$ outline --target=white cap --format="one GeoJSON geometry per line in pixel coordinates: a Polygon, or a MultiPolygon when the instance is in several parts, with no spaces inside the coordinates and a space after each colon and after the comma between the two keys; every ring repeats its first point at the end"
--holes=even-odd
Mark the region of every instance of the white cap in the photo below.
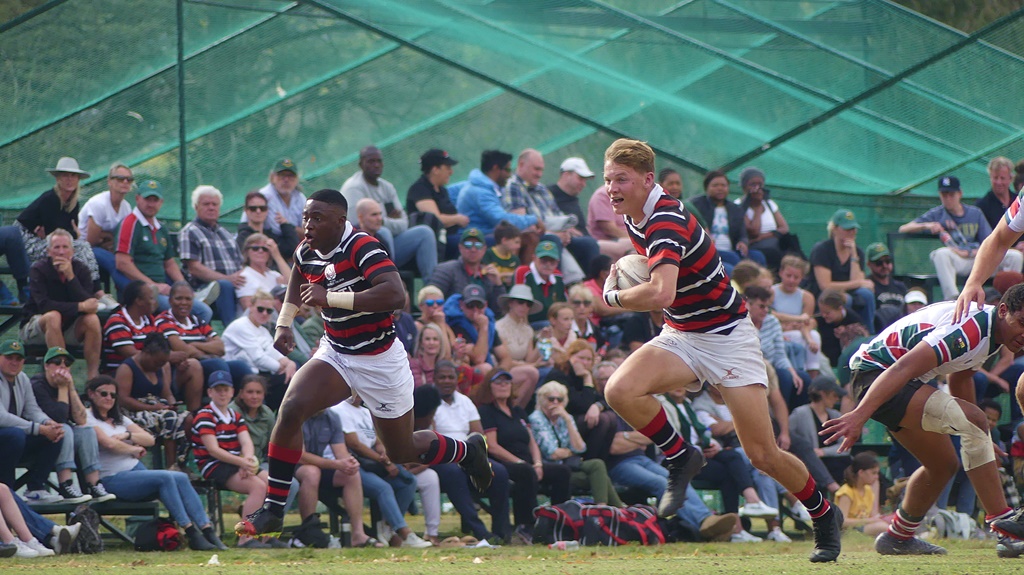
{"type": "Polygon", "coordinates": [[[576,157],[570,157],[562,162],[560,169],[561,172],[574,172],[582,177],[587,178],[593,177],[595,175],[582,158],[576,157]]]}
{"type": "Polygon", "coordinates": [[[917,290],[911,290],[907,292],[904,298],[905,304],[916,303],[926,305],[928,304],[928,300],[926,294],[921,291],[917,290]]]}

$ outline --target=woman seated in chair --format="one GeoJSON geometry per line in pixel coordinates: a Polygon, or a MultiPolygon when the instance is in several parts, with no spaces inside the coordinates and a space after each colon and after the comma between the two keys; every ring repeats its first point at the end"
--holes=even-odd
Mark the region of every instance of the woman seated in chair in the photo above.
{"type": "Polygon", "coordinates": [[[91,405],[86,424],[95,429],[99,446],[100,476],[109,492],[114,493],[120,501],[148,501],[157,498],[163,503],[172,519],[184,529],[191,550],[227,550],[217,535],[203,507],[202,501],[191,484],[187,474],[178,471],[160,470],[149,470],[139,461],[155,443],[155,438],[142,428],[122,414],[119,402],[121,396],[116,382],[108,376],[101,375],[87,382],[87,392],[91,405]]]}
{"type": "Polygon", "coordinates": [[[528,417],[544,462],[565,465],[571,470],[571,482],[574,488],[587,489],[596,503],[622,507],[623,503],[612,485],[605,463],[602,459],[585,459],[581,456],[588,449],[577,427],[574,418],[566,409],[569,393],[567,387],[556,381],[549,381],[537,390],[537,409],[528,417]]]}

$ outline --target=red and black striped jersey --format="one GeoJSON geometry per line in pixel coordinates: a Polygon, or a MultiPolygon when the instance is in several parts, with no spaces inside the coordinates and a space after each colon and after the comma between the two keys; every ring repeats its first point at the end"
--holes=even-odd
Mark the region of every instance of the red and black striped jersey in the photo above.
{"type": "Polygon", "coordinates": [[[238,437],[241,432],[249,430],[240,414],[231,408],[227,408],[226,419],[221,417],[214,409],[212,404],[208,404],[197,412],[194,418],[192,431],[193,443],[193,453],[199,472],[203,477],[207,477],[220,461],[211,455],[202,441],[202,435],[215,435],[219,447],[234,455],[241,456],[241,445],[238,437]]]}
{"type": "Polygon", "coordinates": [[[650,271],[665,263],[678,267],[676,296],[672,304],[664,310],[665,319],[672,327],[681,331],[709,333],[729,333],[747,313],[744,300],[731,285],[713,241],[705,232],[696,219],[679,201],[664,193],[659,185],[655,185],[644,205],[644,219],[635,223],[629,216],[624,217],[629,236],[637,252],[648,257],[650,271]]]}
{"type": "Polygon", "coordinates": [[[149,334],[158,331],[151,317],[147,315],[142,318],[141,323],[136,324],[122,307],[110,315],[103,328],[103,361],[102,372],[107,373],[113,373],[126,358],[117,352],[118,347],[126,345],[133,345],[136,349],[141,350],[145,339],[149,334]]]}
{"type": "MultiPolygon", "coordinates": [[[[304,242],[295,253],[295,264],[307,282],[322,285],[329,292],[362,292],[372,287],[371,281],[380,274],[398,271],[381,243],[364,232],[355,230],[351,223],[347,222],[340,244],[327,254],[321,254],[304,242]]],[[[353,355],[374,355],[387,350],[396,338],[391,312],[365,312],[325,307],[320,310],[325,323],[325,336],[338,353],[353,355]]]]}
{"type": "Polygon", "coordinates": [[[167,337],[178,335],[184,343],[204,342],[218,335],[209,323],[203,321],[193,314],[189,316],[185,322],[178,321],[173,314],[172,310],[169,309],[155,316],[154,321],[157,329],[167,337]]]}

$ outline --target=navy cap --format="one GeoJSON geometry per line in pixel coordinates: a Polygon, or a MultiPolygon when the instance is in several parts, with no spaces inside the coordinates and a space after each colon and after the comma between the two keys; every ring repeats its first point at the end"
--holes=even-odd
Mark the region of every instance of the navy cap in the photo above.
{"type": "Polygon", "coordinates": [[[224,370],[218,370],[211,373],[207,382],[207,388],[212,388],[219,385],[226,385],[234,387],[234,384],[231,376],[229,372],[224,370]]]}

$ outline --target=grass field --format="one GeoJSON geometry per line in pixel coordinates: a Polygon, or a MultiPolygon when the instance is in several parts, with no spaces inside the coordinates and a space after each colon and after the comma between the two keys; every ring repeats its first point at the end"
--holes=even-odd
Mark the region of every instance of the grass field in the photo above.
{"type": "Polygon", "coordinates": [[[585,548],[569,552],[552,551],[540,546],[477,550],[436,548],[423,551],[392,549],[288,550],[232,550],[218,553],[219,565],[208,565],[210,552],[139,553],[122,548],[91,556],[71,555],[29,560],[0,559],[0,570],[4,573],[44,572],[48,575],[112,573],[129,573],[133,575],[202,573],[230,575],[280,573],[295,575],[330,573],[388,575],[445,575],[468,574],[487,575],[552,574],[621,575],[626,573],[647,574],[727,574],[794,575],[831,573],[847,575],[864,574],[876,575],[893,574],[931,575],[970,574],[1006,574],[1021,571],[1021,559],[997,559],[992,541],[941,541],[951,553],[943,557],[881,557],[873,551],[871,539],[855,532],[844,536],[844,553],[835,564],[812,564],[806,559],[812,543],[804,541],[787,544],[674,544],[652,547],[585,548]]]}

